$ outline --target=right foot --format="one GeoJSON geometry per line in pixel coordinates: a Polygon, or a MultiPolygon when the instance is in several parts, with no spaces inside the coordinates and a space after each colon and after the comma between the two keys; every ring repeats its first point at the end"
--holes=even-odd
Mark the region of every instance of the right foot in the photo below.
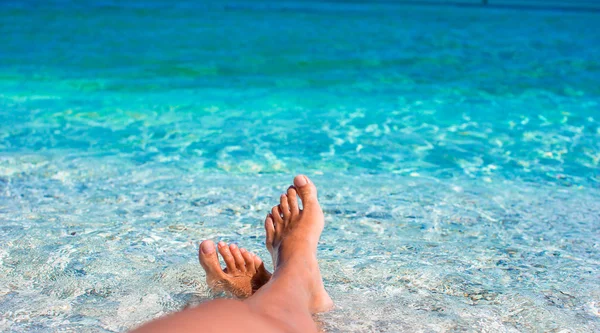
{"type": "Polygon", "coordinates": [[[226,268],[222,270],[217,254],[214,243],[209,240],[205,240],[200,244],[199,255],[199,259],[202,266],[206,273],[206,280],[209,287],[216,292],[227,292],[239,298],[246,298],[250,296],[271,279],[271,274],[266,270],[262,261],[258,256],[242,248],[238,248],[235,244],[228,245],[223,242],[219,242],[218,250],[226,264],[226,268]]]}
{"type": "Polygon", "coordinates": [[[289,188],[286,194],[281,195],[280,205],[274,206],[265,221],[266,237],[266,246],[272,256],[275,269],[283,265],[302,265],[302,274],[307,274],[306,279],[311,296],[311,304],[310,308],[312,313],[324,312],[330,310],[333,306],[333,302],[324,288],[316,257],[317,247],[319,239],[324,227],[324,216],[317,199],[317,190],[313,183],[305,176],[300,175],[295,177],[293,186],[289,188]],[[303,210],[299,209],[297,196],[302,200],[303,210]]]}

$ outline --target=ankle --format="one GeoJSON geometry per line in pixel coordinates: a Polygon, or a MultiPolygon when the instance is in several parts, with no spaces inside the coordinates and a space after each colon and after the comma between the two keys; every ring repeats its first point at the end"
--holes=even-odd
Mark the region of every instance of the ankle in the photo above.
{"type": "Polygon", "coordinates": [[[302,238],[291,236],[281,244],[277,250],[279,260],[284,259],[286,261],[299,259],[303,258],[304,262],[308,258],[316,257],[316,244],[312,244],[312,242],[306,238],[302,238]]]}

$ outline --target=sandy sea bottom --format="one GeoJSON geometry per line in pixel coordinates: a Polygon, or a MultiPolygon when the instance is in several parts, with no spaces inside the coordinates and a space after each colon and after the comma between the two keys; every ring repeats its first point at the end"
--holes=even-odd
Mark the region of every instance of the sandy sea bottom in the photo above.
{"type": "MultiPolygon", "coordinates": [[[[390,174],[313,174],[326,216],[326,227],[318,249],[325,283],[337,305],[336,310],[318,317],[328,332],[466,331],[509,332],[525,331],[574,332],[600,330],[600,291],[598,287],[600,192],[596,189],[496,179],[436,178],[424,175],[398,176],[390,174]]],[[[135,165],[116,158],[81,158],[67,162],[57,156],[21,155],[1,159],[0,250],[0,331],[39,331],[115,332],[125,330],[151,319],[212,298],[204,283],[204,275],[197,262],[197,244],[202,238],[235,242],[269,259],[263,244],[264,238],[262,222],[266,213],[289,184],[293,174],[235,174],[194,171],[193,165],[175,167],[167,165],[135,165]]]]}

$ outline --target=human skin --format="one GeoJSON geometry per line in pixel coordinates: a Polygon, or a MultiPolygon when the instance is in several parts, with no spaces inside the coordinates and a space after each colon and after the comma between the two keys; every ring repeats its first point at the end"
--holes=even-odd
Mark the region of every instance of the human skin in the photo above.
{"type": "MultiPolygon", "coordinates": [[[[280,204],[272,208],[265,221],[266,245],[274,260],[275,271],[268,281],[244,300],[223,299],[210,301],[192,309],[188,309],[146,324],[133,332],[137,333],[164,332],[266,332],[317,332],[317,327],[312,318],[312,314],[330,310],[333,306],[333,302],[325,290],[317,261],[317,245],[324,226],[324,217],[317,198],[317,190],[313,183],[304,175],[299,175],[294,178],[294,183],[280,199],[280,204]],[[303,210],[299,209],[297,197],[301,199],[303,210]]],[[[247,280],[264,273],[257,266],[254,256],[249,257],[236,247],[219,244],[219,252],[227,265],[227,271],[221,269],[214,244],[210,241],[204,241],[200,246],[199,259],[207,274],[207,281],[219,282],[221,287],[231,285],[239,289],[240,285],[231,282],[233,277],[247,289],[247,280]]]]}

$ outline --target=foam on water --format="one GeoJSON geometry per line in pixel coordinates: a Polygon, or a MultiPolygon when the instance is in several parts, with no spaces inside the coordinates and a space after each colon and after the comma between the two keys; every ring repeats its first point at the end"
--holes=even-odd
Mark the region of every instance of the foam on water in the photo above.
{"type": "Polygon", "coordinates": [[[60,1],[33,5],[0,3],[2,46],[0,65],[0,331],[39,331],[116,332],[213,297],[208,291],[196,255],[198,240],[209,239],[236,242],[268,259],[264,244],[262,220],[297,172],[307,173],[318,184],[327,224],[319,248],[325,283],[339,308],[318,318],[328,332],[467,331],[593,332],[600,330],[600,188],[600,63],[600,25],[597,14],[394,5],[251,2],[180,2],[177,6],[159,0],[130,3],[60,1]]]}

